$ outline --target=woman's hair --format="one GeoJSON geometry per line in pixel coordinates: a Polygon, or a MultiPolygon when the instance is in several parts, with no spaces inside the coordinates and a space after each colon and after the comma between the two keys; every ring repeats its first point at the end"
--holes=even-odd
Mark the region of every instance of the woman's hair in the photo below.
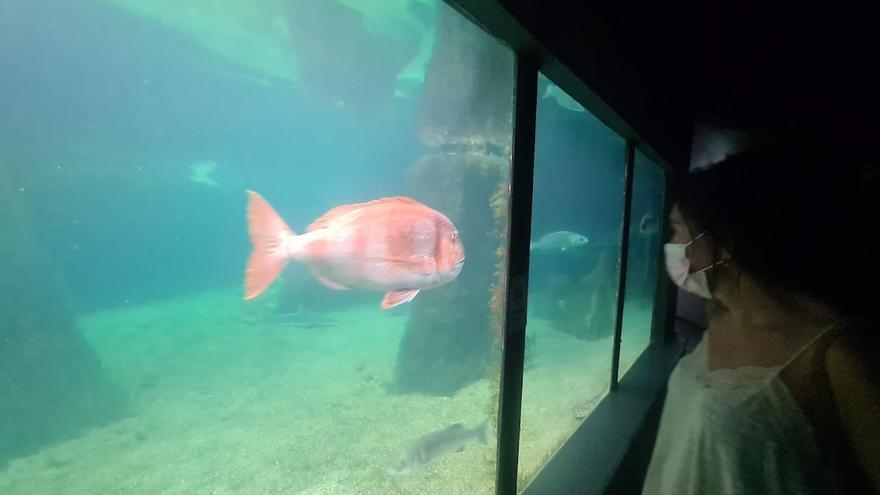
{"type": "Polygon", "coordinates": [[[868,167],[868,160],[812,140],[787,137],[757,144],[753,149],[733,155],[707,169],[693,172],[681,178],[676,187],[677,204],[695,234],[705,231],[714,250],[726,249],[740,268],[754,277],[772,293],[784,298],[785,294],[797,293],[809,295],[833,307],[848,317],[875,319],[880,313],[877,286],[878,268],[876,239],[879,230],[877,168],[868,167]]]}

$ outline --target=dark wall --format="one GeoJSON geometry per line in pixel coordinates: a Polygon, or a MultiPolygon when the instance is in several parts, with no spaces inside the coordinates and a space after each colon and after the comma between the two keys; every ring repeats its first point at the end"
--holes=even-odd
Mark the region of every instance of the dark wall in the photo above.
{"type": "Polygon", "coordinates": [[[490,1],[482,0],[449,0],[478,23],[519,52],[535,57],[541,71],[574,98],[586,104],[590,111],[624,137],[636,141],[643,150],[662,160],[685,168],[688,158],[693,113],[687,109],[687,92],[680,84],[687,62],[675,38],[669,37],[665,28],[651,21],[655,15],[649,10],[637,9],[627,11],[626,6],[610,5],[583,7],[580,2],[513,0],[490,1]]]}
{"type": "Polygon", "coordinates": [[[520,51],[550,51],[555,57],[539,56],[544,70],[563,75],[555,81],[574,96],[593,100],[590,109],[604,119],[608,111],[619,116],[627,138],[639,139],[680,170],[687,170],[689,138],[694,121],[710,120],[724,126],[777,128],[783,126],[809,130],[823,138],[841,141],[844,145],[857,147],[870,142],[880,129],[876,116],[880,107],[880,78],[873,64],[880,39],[868,7],[852,5],[846,2],[768,6],[767,2],[738,2],[725,5],[693,1],[679,2],[591,2],[512,0],[456,0],[492,32],[501,35],[520,51]],[[589,88],[581,91],[568,78],[583,80],[589,88]]]}
{"type": "MultiPolygon", "coordinates": [[[[643,141],[668,161],[681,165],[686,162],[691,126],[691,113],[687,108],[687,91],[680,85],[687,68],[683,44],[663,26],[657,23],[654,7],[644,6],[635,7],[618,2],[577,2],[514,0],[504,0],[499,3],[525,26],[543,47],[552,53],[595,93],[599,100],[612,109],[632,132],[627,138],[643,141]]],[[[576,97],[579,91],[573,86],[567,87],[565,79],[556,82],[576,97]]],[[[593,111],[602,117],[600,108],[592,107],[593,111]]],[[[544,68],[553,71],[552,61],[544,68]]]]}
{"type": "Polygon", "coordinates": [[[698,114],[710,117],[719,116],[734,125],[759,126],[787,124],[821,129],[832,135],[869,135],[878,128],[873,122],[878,106],[877,90],[880,79],[874,67],[878,38],[873,19],[868,10],[844,2],[832,4],[803,2],[796,6],[751,6],[747,3],[736,9],[693,8],[693,56],[696,62],[693,76],[698,114]]]}
{"type": "MultiPolygon", "coordinates": [[[[783,129],[808,131],[816,137],[868,152],[879,134],[880,74],[874,63],[880,39],[870,7],[857,7],[846,2],[799,3],[768,6],[768,2],[737,2],[724,5],[713,2],[636,2],[629,0],[590,2],[514,0],[456,0],[492,32],[501,36],[520,52],[535,53],[543,69],[555,82],[599,116],[627,137],[649,147],[679,172],[687,171],[692,131],[696,122],[709,122],[720,127],[774,130],[783,129]]],[[[652,413],[647,419],[606,493],[639,493],[662,404],[659,398],[652,413]]],[[[680,311],[693,320],[703,323],[697,302],[685,297],[680,311]]],[[[698,339],[699,325],[688,325],[687,335],[698,339]]]]}

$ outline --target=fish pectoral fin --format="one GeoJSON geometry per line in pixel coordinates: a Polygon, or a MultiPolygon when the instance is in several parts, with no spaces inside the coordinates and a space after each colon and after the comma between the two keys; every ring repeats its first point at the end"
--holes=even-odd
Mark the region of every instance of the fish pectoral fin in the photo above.
{"type": "Polygon", "coordinates": [[[337,290],[350,290],[350,287],[344,285],[338,282],[332,280],[324,276],[317,273],[312,273],[319,282],[328,287],[337,290]]]}
{"type": "Polygon", "coordinates": [[[388,292],[382,300],[381,307],[384,310],[406,303],[414,299],[421,289],[410,289],[408,290],[400,290],[388,292]]]}

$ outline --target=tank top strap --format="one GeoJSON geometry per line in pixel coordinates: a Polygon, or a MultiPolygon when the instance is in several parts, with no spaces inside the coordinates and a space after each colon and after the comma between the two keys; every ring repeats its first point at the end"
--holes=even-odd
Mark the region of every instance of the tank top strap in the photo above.
{"type": "Polygon", "coordinates": [[[781,367],[783,369],[787,367],[801,356],[805,351],[811,347],[817,342],[822,339],[840,332],[845,328],[844,324],[845,320],[841,318],[825,328],[812,337],[791,356],[787,360],[781,367]]]}

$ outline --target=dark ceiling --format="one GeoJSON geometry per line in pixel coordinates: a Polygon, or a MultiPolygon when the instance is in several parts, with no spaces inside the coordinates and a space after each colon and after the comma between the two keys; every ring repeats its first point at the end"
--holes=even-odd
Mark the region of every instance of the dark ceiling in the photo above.
{"type": "Polygon", "coordinates": [[[745,2],[725,4],[714,2],[594,2],[550,0],[500,0],[502,6],[520,20],[541,43],[556,54],[620,114],[651,135],[653,129],[661,134],[665,127],[707,119],[729,126],[761,127],[785,125],[808,129],[857,144],[873,140],[878,126],[875,116],[880,108],[879,28],[869,9],[856,7],[845,2],[817,4],[802,2],[793,7],[745,2]]]}
{"type": "Polygon", "coordinates": [[[877,109],[878,67],[876,26],[867,26],[874,19],[869,12],[855,10],[842,3],[809,7],[810,2],[803,2],[798,8],[772,9],[764,7],[739,8],[728,11],[697,8],[691,10],[689,37],[677,42],[692,49],[694,64],[690,72],[694,108],[698,115],[715,116],[746,125],[763,123],[774,124],[787,122],[801,126],[818,126],[833,129],[847,128],[867,130],[877,109]]]}

